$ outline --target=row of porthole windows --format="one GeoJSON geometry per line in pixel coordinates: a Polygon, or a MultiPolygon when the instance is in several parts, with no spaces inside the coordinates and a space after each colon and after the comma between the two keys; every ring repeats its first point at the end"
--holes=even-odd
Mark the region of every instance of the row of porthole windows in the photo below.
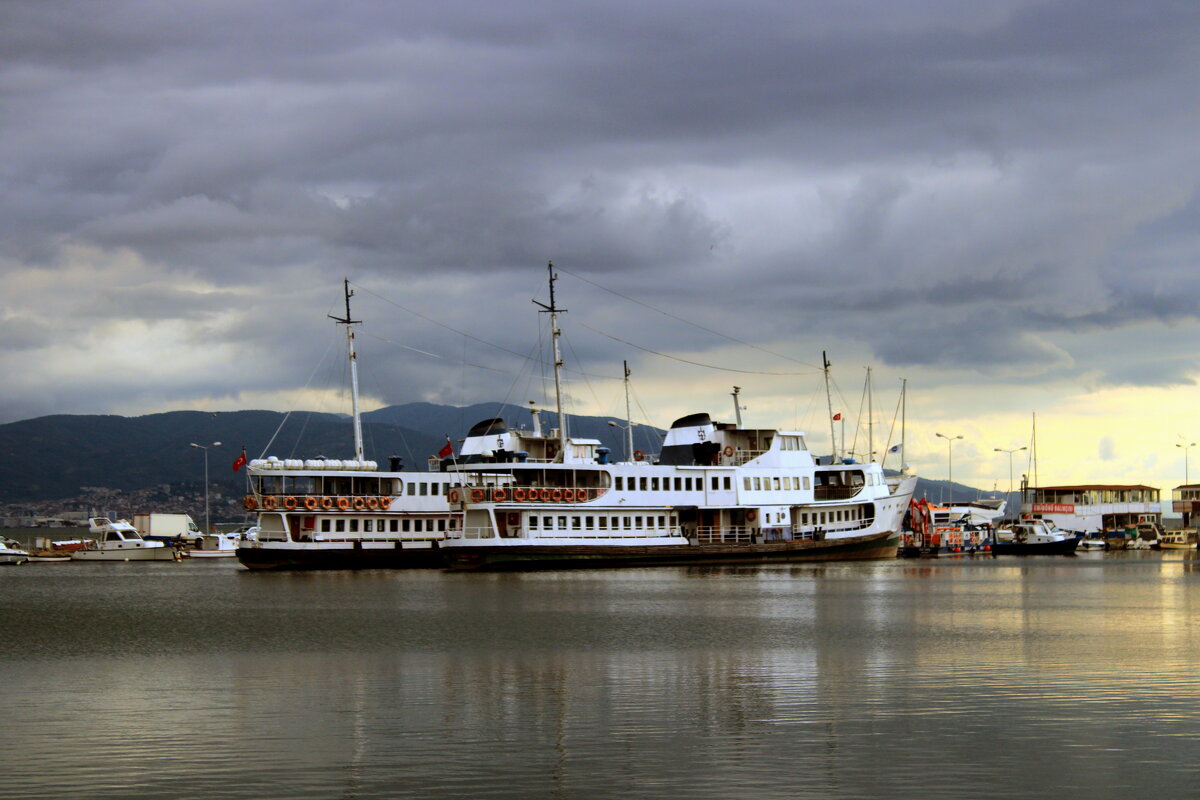
{"type": "Polygon", "coordinates": [[[832,523],[858,521],[865,520],[864,507],[857,506],[846,509],[835,509],[827,511],[800,512],[800,525],[823,525],[832,523]]]}
{"type": "Polygon", "coordinates": [[[320,523],[321,533],[380,533],[443,532],[457,529],[457,518],[408,518],[398,519],[338,517],[338,518],[323,518],[320,523]]]}
{"type": "Polygon", "coordinates": [[[809,490],[811,486],[809,477],[794,476],[769,476],[765,477],[757,476],[744,476],[743,488],[747,491],[773,491],[801,489],[809,490]]]}
{"type": "Polygon", "coordinates": [[[581,516],[571,515],[556,516],[548,515],[530,515],[527,523],[530,530],[597,530],[601,531],[612,530],[637,530],[675,528],[677,518],[673,515],[594,516],[588,515],[581,516]]]}
{"type": "MultiPolygon", "coordinates": [[[[704,486],[702,477],[647,477],[643,476],[635,477],[614,476],[614,489],[618,491],[626,490],[635,491],[702,491],[704,486]]],[[[722,488],[727,491],[732,489],[731,477],[713,475],[711,479],[711,491],[718,491],[722,488]]]]}
{"type": "Polygon", "coordinates": [[[411,481],[406,484],[405,494],[409,496],[444,496],[454,484],[447,482],[421,482],[411,481]]]}

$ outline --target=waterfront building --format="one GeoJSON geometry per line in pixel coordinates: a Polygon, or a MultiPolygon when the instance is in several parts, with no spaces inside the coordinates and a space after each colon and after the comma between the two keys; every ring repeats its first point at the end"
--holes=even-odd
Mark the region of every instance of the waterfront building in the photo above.
{"type": "Polygon", "coordinates": [[[1022,516],[1051,520],[1059,527],[1070,531],[1093,532],[1133,527],[1142,522],[1161,524],[1162,510],[1159,489],[1145,485],[1113,485],[1090,484],[1086,485],[1039,487],[1026,489],[1022,496],[1022,516]]]}
{"type": "Polygon", "coordinates": [[[1182,514],[1182,529],[1193,529],[1200,520],[1200,484],[1186,484],[1172,488],[1172,513],[1182,514]]]}

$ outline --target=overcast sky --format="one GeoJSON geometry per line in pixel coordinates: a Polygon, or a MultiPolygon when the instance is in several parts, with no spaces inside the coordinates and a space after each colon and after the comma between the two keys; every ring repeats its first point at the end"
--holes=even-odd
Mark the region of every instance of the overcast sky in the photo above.
{"type": "Polygon", "coordinates": [[[947,476],[947,447],[935,432],[965,436],[953,449],[955,480],[1007,489],[1008,457],[993,450],[1029,445],[1031,413],[1039,413],[1040,482],[1182,483],[1186,443],[1200,439],[1196,407],[1200,149],[1200,5],[1190,0],[665,2],[55,2],[0,2],[0,370],[0,422],[54,413],[143,413],[182,408],[344,408],[336,325],[343,276],[354,284],[367,404],[544,400],[545,318],[529,300],[546,300],[546,261],[558,264],[572,411],[624,415],[620,361],[630,361],[640,420],[662,427],[691,410],[732,417],[731,385],[742,386],[747,424],[807,428],[814,449],[828,451],[829,427],[819,372],[822,349],[834,363],[835,406],[856,422],[867,365],[873,368],[876,429],[892,426],[900,378],[909,379],[907,460],[927,478],[947,476]]]}

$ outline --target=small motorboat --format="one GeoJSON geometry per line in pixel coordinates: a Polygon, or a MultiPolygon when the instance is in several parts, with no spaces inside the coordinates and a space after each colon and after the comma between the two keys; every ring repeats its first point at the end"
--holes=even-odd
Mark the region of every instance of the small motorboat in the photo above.
{"type": "Polygon", "coordinates": [[[178,559],[178,551],[160,541],[149,541],[144,539],[134,526],[125,520],[110,521],[102,516],[90,519],[90,536],[93,541],[84,547],[71,553],[72,560],[83,561],[134,561],[157,560],[173,561],[178,559]]]}
{"type": "Polygon", "coordinates": [[[30,559],[29,553],[23,549],[23,545],[12,539],[5,537],[0,537],[0,565],[19,565],[27,563],[30,559]]]}
{"type": "Polygon", "coordinates": [[[1052,521],[1040,519],[1030,519],[1017,522],[997,530],[992,551],[994,555],[1075,555],[1081,536],[1057,528],[1052,521]]]}
{"type": "Polygon", "coordinates": [[[1084,552],[1102,552],[1107,550],[1107,544],[1105,540],[1101,538],[1096,538],[1085,535],[1079,541],[1077,547],[1077,551],[1084,552]]]}
{"type": "Polygon", "coordinates": [[[1196,530],[1174,530],[1163,532],[1159,540],[1160,549],[1197,550],[1198,546],[1198,538],[1196,530]]]}

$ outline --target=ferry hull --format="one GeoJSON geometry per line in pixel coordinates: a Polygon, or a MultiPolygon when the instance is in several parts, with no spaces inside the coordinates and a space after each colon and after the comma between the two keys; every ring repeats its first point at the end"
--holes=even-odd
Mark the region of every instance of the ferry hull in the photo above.
{"type": "Polygon", "coordinates": [[[522,570],[578,568],[659,566],[845,560],[891,559],[896,557],[899,539],[897,532],[883,532],[877,534],[817,541],[774,542],[755,544],[617,546],[595,545],[564,546],[560,545],[455,546],[441,549],[446,566],[455,570],[522,570]]]}
{"type": "Polygon", "coordinates": [[[384,548],[324,547],[239,547],[235,553],[241,564],[251,570],[259,571],[276,570],[336,570],[438,568],[443,567],[442,552],[435,546],[427,548],[413,548],[391,547],[384,548]]]}

